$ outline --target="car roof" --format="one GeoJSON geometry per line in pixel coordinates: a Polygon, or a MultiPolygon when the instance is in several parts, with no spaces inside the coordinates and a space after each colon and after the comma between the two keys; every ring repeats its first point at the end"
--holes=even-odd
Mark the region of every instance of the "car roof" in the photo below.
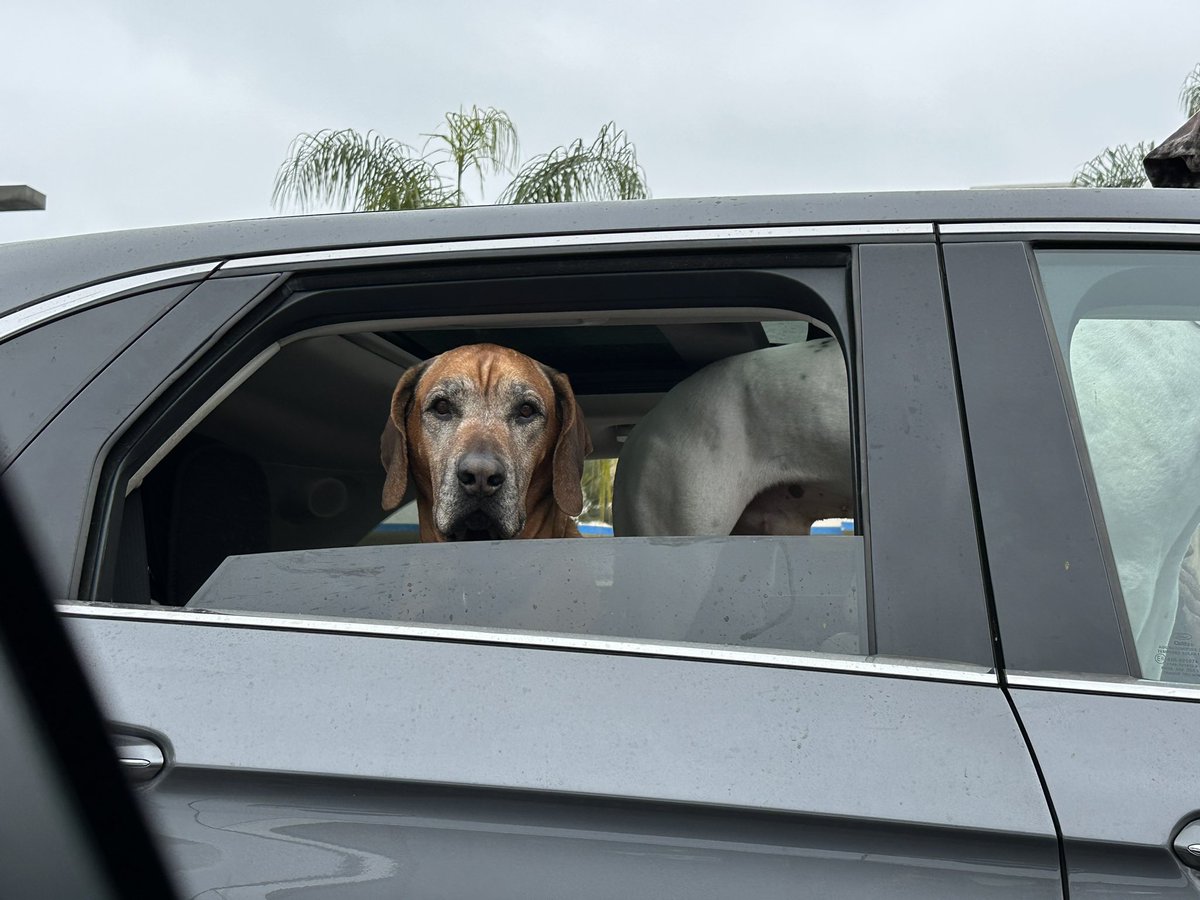
{"type": "Polygon", "coordinates": [[[667,229],[931,222],[1030,221],[1109,221],[1200,222],[1200,194],[1185,190],[1066,188],[731,197],[510,206],[279,217],[110,232],[0,245],[0,314],[74,288],[143,271],[231,258],[287,252],[456,239],[667,229]]]}

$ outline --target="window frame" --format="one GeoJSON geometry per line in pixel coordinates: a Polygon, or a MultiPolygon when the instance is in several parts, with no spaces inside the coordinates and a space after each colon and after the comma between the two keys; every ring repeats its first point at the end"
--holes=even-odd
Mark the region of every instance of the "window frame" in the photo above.
{"type": "MultiPolygon", "coordinates": [[[[928,293],[925,298],[943,317],[940,328],[945,331],[944,304],[932,236],[915,227],[893,233],[885,229],[879,237],[862,239],[854,243],[807,240],[782,246],[723,248],[721,253],[681,254],[677,264],[683,267],[704,269],[729,265],[721,257],[749,260],[753,257],[779,259],[781,254],[797,253],[810,258],[814,252],[850,254],[851,292],[852,309],[848,311],[849,321],[841,342],[850,362],[851,397],[857,465],[862,500],[860,510],[861,530],[869,536],[871,511],[866,484],[865,463],[859,445],[864,425],[869,417],[863,412],[859,384],[863,376],[863,359],[856,337],[853,317],[860,314],[859,281],[864,273],[859,262],[863,247],[903,243],[925,255],[914,268],[915,256],[900,261],[900,268],[886,276],[891,279],[918,271],[919,289],[928,293]]],[[[311,262],[314,273],[297,272],[292,275],[283,291],[276,291],[276,299],[262,303],[241,327],[227,337],[222,347],[210,353],[169,391],[156,405],[160,420],[164,419],[161,413],[179,402],[186,392],[197,389],[198,384],[219,385],[228,379],[231,369],[231,342],[241,351],[243,365],[256,348],[261,353],[261,340],[257,345],[246,342],[247,335],[254,333],[263,334],[264,323],[284,324],[286,331],[295,334],[298,327],[312,322],[280,316],[294,292],[297,277],[305,274],[320,275],[321,266],[311,262]]],[[[962,660],[968,669],[990,670],[994,664],[991,654],[991,636],[988,630],[984,595],[981,587],[976,598],[953,598],[956,602],[977,603],[980,611],[978,626],[965,635],[946,628],[926,640],[918,635],[906,645],[887,637],[884,646],[871,648],[890,658],[900,657],[933,661],[927,668],[941,673],[943,664],[955,669],[962,660]],[[965,653],[958,649],[966,643],[972,647],[965,653]]],[[[914,590],[914,573],[909,572],[893,582],[903,588],[892,592],[884,605],[893,609],[892,622],[903,622],[912,608],[911,604],[924,602],[914,590]]],[[[631,252],[623,248],[621,253],[594,254],[572,259],[572,263],[603,261],[614,263],[619,270],[660,264],[653,255],[631,252]]],[[[529,266],[530,260],[521,261],[456,259],[452,265],[469,268],[477,273],[481,267],[529,266]]],[[[868,585],[872,584],[873,569],[880,566],[889,571],[900,572],[899,562],[894,555],[876,558],[868,547],[868,585]]],[[[955,387],[952,376],[939,393],[936,405],[957,415],[955,387]]],[[[968,519],[970,519],[969,488],[964,465],[961,480],[955,487],[968,519]]],[[[121,446],[126,452],[133,442],[144,437],[146,418],[123,436],[121,446]]],[[[111,455],[106,464],[105,479],[110,491],[120,480],[121,473],[117,471],[111,455]]],[[[99,555],[90,544],[87,575],[95,579],[99,555]]],[[[873,625],[880,608],[868,587],[868,596],[873,625]]],[[[973,533],[968,533],[963,547],[978,557],[973,533]]],[[[261,267],[243,261],[236,273],[262,271],[261,267]]],[[[961,436],[957,452],[952,445],[947,451],[961,459],[961,436]]],[[[560,260],[542,260],[549,265],[561,265],[560,260]]],[[[875,269],[868,266],[868,277],[874,277],[875,269]]],[[[890,302],[896,303],[895,291],[891,291],[890,302]]],[[[159,420],[154,427],[162,429],[165,423],[159,420]]],[[[102,517],[96,520],[97,527],[105,524],[102,517]]],[[[117,529],[110,527],[105,534],[115,534],[117,529]]],[[[359,316],[346,314],[347,322],[359,316]]],[[[879,409],[885,407],[882,395],[879,409]]],[[[912,666],[901,666],[907,672],[912,666]]],[[[439,275],[446,278],[445,269],[439,275]]],[[[757,265],[766,268],[761,260],[757,265]]]]}

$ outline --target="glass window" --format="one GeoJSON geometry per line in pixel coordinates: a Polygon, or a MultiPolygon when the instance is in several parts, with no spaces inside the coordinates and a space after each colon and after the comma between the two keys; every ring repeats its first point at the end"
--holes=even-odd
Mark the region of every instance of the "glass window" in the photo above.
{"type": "Polygon", "coordinates": [[[1200,491],[1200,253],[1173,251],[1042,250],[1036,254],[1051,317],[1067,363],[1105,524],[1144,678],[1200,684],[1200,491]]]}

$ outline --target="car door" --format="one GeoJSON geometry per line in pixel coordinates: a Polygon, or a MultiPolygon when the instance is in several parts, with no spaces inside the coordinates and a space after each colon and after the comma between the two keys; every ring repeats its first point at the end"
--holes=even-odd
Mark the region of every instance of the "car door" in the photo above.
{"type": "MultiPolygon", "coordinates": [[[[862,636],[851,651],[692,642],[594,630],[484,627],[340,617],[122,604],[122,582],[108,575],[116,605],[79,601],[62,607],[131,764],[146,776],[140,794],[186,892],[228,896],[372,896],[383,890],[422,896],[727,896],[735,891],[765,896],[1062,896],[1055,831],[1027,745],[997,680],[938,256],[931,229],[863,228],[806,234],[805,252],[829,251],[834,284],[848,285],[841,338],[849,364],[860,501],[858,535],[842,538],[805,537],[748,544],[524,542],[467,555],[479,545],[454,545],[429,570],[453,587],[501,577],[502,599],[544,598],[570,609],[569,580],[640,580],[638,612],[689,593],[688,553],[769,553],[797,583],[848,584],[862,636]]],[[[374,593],[397,570],[397,548],[357,547],[234,559],[208,583],[221,596],[289,593],[302,602],[323,601],[348,582],[374,593]]],[[[99,523],[92,546],[119,540],[120,521],[78,506],[51,522],[99,523]]],[[[713,569],[734,617],[759,568],[726,580],[713,569]]],[[[78,450],[76,482],[103,468],[111,441],[78,450]]],[[[54,421],[63,432],[104,415],[81,404],[83,394],[54,421]]],[[[245,262],[241,295],[276,285],[279,259],[262,275],[245,262]]],[[[605,247],[604,273],[635,264],[605,247]]],[[[231,353],[254,332],[234,330],[222,346],[231,353]]],[[[453,304],[438,295],[439,322],[456,314],[453,304]]],[[[755,276],[794,277],[758,262],[755,276]]],[[[107,418],[110,437],[121,431],[126,413],[107,418]]],[[[89,390],[116,390],[105,372],[89,390]]],[[[176,421],[195,422],[198,413],[181,406],[176,421]]],[[[539,249],[510,248],[517,263],[539,249]]],[[[750,235],[726,237],[744,251],[750,235]]]]}
{"type": "Polygon", "coordinates": [[[948,226],[945,260],[982,521],[1002,648],[1006,689],[1026,729],[1061,829],[1070,895],[1195,896],[1200,890],[1196,868],[1200,783],[1195,776],[1196,749],[1200,744],[1200,671],[1195,622],[1196,525],[1200,514],[1200,479],[1196,451],[1200,316],[1200,252],[1195,227],[1172,224],[992,224],[983,238],[970,226],[948,226]]]}

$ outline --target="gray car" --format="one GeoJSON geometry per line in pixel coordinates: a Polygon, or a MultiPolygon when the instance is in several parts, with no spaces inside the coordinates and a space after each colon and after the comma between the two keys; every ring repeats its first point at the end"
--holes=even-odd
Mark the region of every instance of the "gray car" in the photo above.
{"type": "MultiPolygon", "coordinates": [[[[1200,206],[1189,192],[1073,190],[744,198],[338,215],[167,228],[0,246],[0,483],[22,513],[49,586],[99,695],[114,741],[184,897],[1043,897],[1200,896],[1200,206]],[[732,357],[820,341],[843,356],[844,399],[813,408],[799,370],[727,464],[681,474],[702,498],[778,455],[802,457],[817,422],[842,423],[852,505],[827,533],[631,533],[551,540],[416,544],[409,505],[390,517],[381,507],[380,435],[398,377],[447,349],[483,341],[514,348],[569,376],[598,461],[615,460],[686,381],[732,357]]],[[[623,485],[618,503],[671,505],[661,483],[623,485]]],[[[604,490],[582,518],[605,533],[604,490]]],[[[682,449],[693,436],[664,434],[658,444],[682,449]]]]}

